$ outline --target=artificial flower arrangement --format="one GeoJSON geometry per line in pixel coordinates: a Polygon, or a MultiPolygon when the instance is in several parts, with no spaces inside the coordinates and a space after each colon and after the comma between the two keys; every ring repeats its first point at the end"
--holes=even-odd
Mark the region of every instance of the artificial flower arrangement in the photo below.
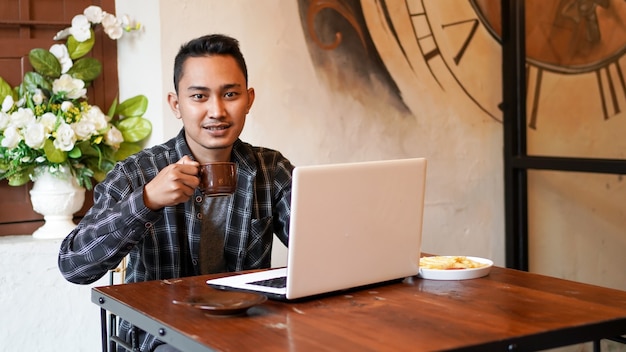
{"type": "Polygon", "coordinates": [[[116,98],[105,114],[99,107],[88,103],[86,95],[88,85],[100,75],[102,68],[100,61],[87,56],[95,44],[94,30],[99,24],[110,39],[117,40],[126,32],[136,31],[142,27],[138,24],[131,23],[128,17],[119,18],[103,11],[99,6],[88,6],[83,13],[74,17],[71,26],[57,33],[53,40],[65,40],[65,44],[55,44],[48,50],[39,48],[30,50],[29,59],[34,71],[26,73],[21,84],[13,88],[0,76],[0,179],[7,179],[10,186],[19,186],[36,179],[37,175],[46,172],[60,176],[70,173],[77,181],[79,185],[88,189],[92,188],[92,178],[101,182],[116,162],[142,149],[141,142],[151,133],[151,123],[143,117],[149,100],[141,94],[119,103],[116,98]]]}

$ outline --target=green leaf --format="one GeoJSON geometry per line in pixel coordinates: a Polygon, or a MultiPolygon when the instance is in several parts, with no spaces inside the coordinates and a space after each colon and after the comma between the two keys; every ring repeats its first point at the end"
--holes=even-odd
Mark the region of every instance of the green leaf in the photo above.
{"type": "Polygon", "coordinates": [[[93,178],[98,182],[102,182],[106,178],[106,174],[105,172],[97,171],[95,172],[94,173],[93,178]]]}
{"type": "Polygon", "coordinates": [[[13,91],[10,85],[1,77],[0,78],[0,104],[2,104],[2,103],[6,97],[6,96],[13,95],[13,91]]]}
{"type": "Polygon", "coordinates": [[[128,143],[125,142],[121,143],[120,147],[117,151],[114,156],[115,161],[120,161],[125,159],[129,156],[134,154],[142,150],[142,147],[137,144],[133,143],[128,143]]]}
{"type": "Polygon", "coordinates": [[[138,95],[128,99],[119,104],[116,110],[116,113],[122,116],[126,117],[130,117],[143,116],[147,109],[148,104],[148,100],[146,96],[142,95],[138,95]]]}
{"type": "Polygon", "coordinates": [[[132,143],[140,141],[146,138],[150,133],[152,127],[150,121],[144,118],[140,117],[130,117],[125,119],[118,122],[116,127],[120,130],[123,136],[125,142],[129,142],[132,143]]]}
{"type": "Polygon", "coordinates": [[[94,173],[93,178],[98,182],[103,182],[106,177],[107,172],[98,170],[97,169],[94,173]]]}
{"type": "Polygon", "coordinates": [[[63,151],[59,150],[53,145],[53,141],[49,139],[47,139],[44,144],[44,148],[43,148],[47,159],[52,163],[62,163],[66,161],[67,159],[67,153],[63,151]]]}
{"type": "Polygon", "coordinates": [[[79,79],[83,81],[88,82],[95,80],[100,74],[102,70],[102,66],[100,62],[96,59],[89,57],[84,57],[74,62],[74,64],[67,73],[73,77],[79,79]]]}
{"type": "Polygon", "coordinates": [[[26,173],[17,173],[8,177],[8,184],[11,186],[21,186],[29,182],[30,178],[28,174],[26,173]]]}
{"type": "Polygon", "coordinates": [[[53,54],[46,50],[40,48],[36,48],[31,50],[29,54],[29,60],[35,71],[41,74],[41,75],[53,78],[58,78],[61,74],[61,66],[57,58],[53,54]]]}
{"type": "Polygon", "coordinates": [[[107,113],[107,116],[112,117],[113,117],[117,108],[118,104],[118,98],[116,97],[112,103],[107,113]]]}
{"type": "Polygon", "coordinates": [[[75,60],[84,56],[91,51],[95,43],[95,36],[93,30],[90,30],[91,34],[90,38],[83,42],[79,42],[75,39],[73,35],[69,35],[67,42],[67,46],[70,58],[73,60],[75,60]]]}
{"type": "Polygon", "coordinates": [[[94,156],[98,158],[100,157],[101,153],[99,149],[95,148],[91,144],[89,141],[81,141],[77,143],[76,143],[75,147],[80,149],[80,151],[81,155],[86,156],[94,156]]]}
{"type": "Polygon", "coordinates": [[[24,94],[23,81],[19,86],[15,87],[14,88],[13,92],[14,96],[14,98],[22,96],[24,94]]]}
{"type": "Polygon", "coordinates": [[[101,161],[96,158],[91,158],[85,161],[85,163],[88,168],[93,171],[92,177],[98,182],[103,181],[109,171],[112,170],[115,164],[113,162],[106,160],[101,160],[101,161]]]}
{"type": "Polygon", "coordinates": [[[68,151],[68,157],[75,159],[77,159],[81,157],[82,155],[81,149],[79,147],[75,146],[74,147],[69,153],[68,151]]]}
{"type": "Polygon", "coordinates": [[[28,91],[33,92],[38,88],[48,91],[52,91],[52,85],[49,80],[44,77],[38,73],[34,72],[27,72],[24,76],[23,84],[24,88],[28,91]]]}

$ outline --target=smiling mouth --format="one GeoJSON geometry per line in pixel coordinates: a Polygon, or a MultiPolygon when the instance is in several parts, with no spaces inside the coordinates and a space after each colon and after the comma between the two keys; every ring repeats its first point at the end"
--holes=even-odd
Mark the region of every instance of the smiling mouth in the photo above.
{"type": "Polygon", "coordinates": [[[212,126],[204,126],[204,129],[206,129],[210,131],[216,131],[225,130],[230,126],[226,125],[214,125],[212,126]]]}

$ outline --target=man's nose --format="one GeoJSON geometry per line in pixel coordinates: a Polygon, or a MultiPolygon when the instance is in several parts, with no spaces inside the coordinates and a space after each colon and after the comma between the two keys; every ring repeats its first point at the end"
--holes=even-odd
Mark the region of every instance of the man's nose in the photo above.
{"type": "Polygon", "coordinates": [[[207,107],[207,115],[211,118],[220,118],[224,116],[225,114],[225,105],[223,100],[219,97],[213,97],[207,101],[208,106],[207,107]]]}

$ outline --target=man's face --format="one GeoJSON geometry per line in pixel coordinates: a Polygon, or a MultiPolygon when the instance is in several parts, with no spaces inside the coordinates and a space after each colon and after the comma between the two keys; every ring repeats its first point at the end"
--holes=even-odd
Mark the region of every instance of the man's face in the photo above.
{"type": "Polygon", "coordinates": [[[254,90],[247,87],[244,75],[232,56],[215,55],[206,57],[192,57],[187,59],[183,66],[183,73],[179,83],[179,89],[178,94],[170,93],[168,101],[177,118],[182,119],[186,134],[187,142],[196,160],[200,162],[221,161],[229,160],[233,144],[241,134],[245,123],[246,116],[254,100],[254,90]]]}

